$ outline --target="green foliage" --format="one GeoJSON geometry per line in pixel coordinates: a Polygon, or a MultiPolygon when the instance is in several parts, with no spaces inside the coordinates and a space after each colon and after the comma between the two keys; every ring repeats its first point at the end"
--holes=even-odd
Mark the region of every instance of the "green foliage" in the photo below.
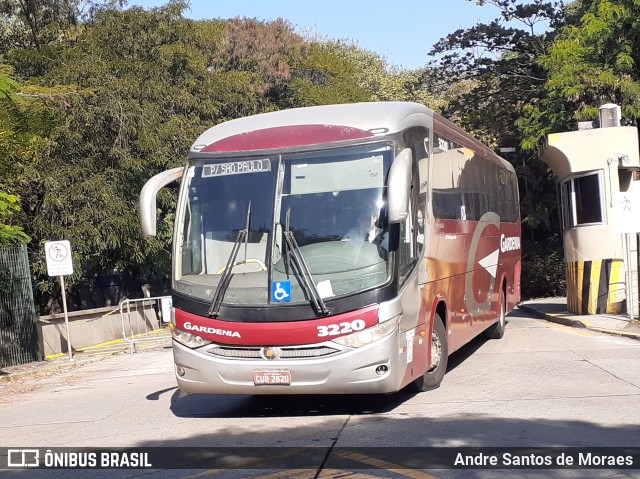
{"type": "Polygon", "coordinates": [[[338,71],[343,74],[344,83],[349,84],[365,92],[368,101],[413,101],[424,104],[436,110],[440,105],[430,90],[422,85],[422,72],[418,70],[410,70],[390,67],[385,59],[376,53],[364,50],[354,43],[339,41],[331,41],[320,44],[322,48],[343,63],[338,71]]]}
{"type": "Polygon", "coordinates": [[[555,235],[547,242],[540,243],[527,240],[523,241],[523,249],[521,286],[523,299],[560,296],[566,296],[565,263],[562,248],[562,241],[555,235]]]}
{"type": "Polygon", "coordinates": [[[14,213],[20,210],[19,205],[19,199],[17,196],[4,193],[0,191],[0,245],[3,245],[19,243],[28,243],[31,238],[24,233],[23,229],[19,226],[5,224],[6,221],[10,220],[10,216],[14,213]]]}
{"type": "Polygon", "coordinates": [[[624,117],[637,118],[640,114],[640,19],[640,4],[633,0],[595,0],[583,3],[576,13],[577,22],[562,28],[547,54],[539,58],[539,63],[550,72],[545,90],[563,100],[564,104],[557,102],[540,106],[545,110],[557,111],[562,107],[570,112],[572,119],[597,119],[598,107],[605,103],[616,103],[622,106],[624,117]]]}
{"type": "Polygon", "coordinates": [[[40,52],[49,45],[75,36],[80,25],[80,21],[90,22],[96,13],[105,9],[116,9],[122,7],[127,0],[0,0],[0,55],[12,49],[33,50],[40,52]]]}
{"type": "Polygon", "coordinates": [[[433,65],[437,67],[436,78],[441,83],[440,89],[447,92],[448,106],[443,109],[444,114],[456,120],[492,147],[520,145],[524,139],[515,122],[527,107],[538,105],[546,78],[546,73],[537,60],[545,52],[553,37],[555,31],[548,28],[562,24],[564,14],[557,3],[535,0],[524,5],[518,5],[515,0],[496,0],[479,2],[492,4],[500,9],[500,18],[485,24],[479,24],[467,29],[461,29],[440,40],[432,49],[431,54],[445,54],[433,65]],[[453,90],[448,86],[452,84],[465,84],[464,90],[453,90]]]}
{"type": "Polygon", "coordinates": [[[27,243],[32,239],[25,233],[23,227],[13,223],[26,224],[28,221],[20,207],[19,197],[11,192],[20,192],[19,184],[24,165],[40,155],[46,147],[46,140],[41,136],[51,125],[48,112],[41,106],[40,102],[20,96],[21,85],[11,77],[13,70],[9,65],[0,64],[0,244],[7,244],[21,242],[27,243]]]}
{"type": "MultiPolygon", "coordinates": [[[[137,208],[138,194],[145,181],[155,173],[183,164],[190,143],[219,110],[218,91],[223,99],[228,93],[207,72],[206,45],[196,45],[198,25],[183,19],[175,5],[148,12],[135,8],[124,12],[110,10],[98,13],[92,27],[81,34],[76,41],[60,53],[60,60],[52,65],[40,81],[44,85],[76,84],[76,94],[65,96],[64,127],[59,130],[49,153],[31,162],[26,169],[25,182],[26,200],[33,208],[30,233],[36,240],[67,238],[73,243],[75,261],[82,267],[78,275],[90,278],[104,270],[128,271],[133,277],[144,273],[167,272],[170,264],[171,211],[175,206],[175,194],[162,194],[159,199],[161,210],[158,237],[151,240],[142,237],[139,227],[137,208]]],[[[44,275],[45,263],[41,252],[34,257],[34,272],[44,275]]]]}
{"type": "Polygon", "coordinates": [[[21,1],[11,0],[0,0],[0,33],[0,46],[0,51],[11,48],[33,48],[40,51],[41,47],[56,38],[59,33],[65,31],[75,20],[71,3],[54,0],[25,0],[21,1]]]}
{"type": "Polygon", "coordinates": [[[293,78],[288,86],[288,102],[286,106],[293,107],[366,101],[370,100],[370,94],[354,80],[357,70],[356,65],[343,56],[332,44],[322,43],[311,43],[308,54],[300,68],[295,72],[293,78]]]}
{"type": "Polygon", "coordinates": [[[18,88],[18,83],[10,77],[13,69],[7,65],[0,64],[0,96],[4,97],[4,101],[10,100],[14,102],[18,99],[15,97],[15,93],[18,88]]]}

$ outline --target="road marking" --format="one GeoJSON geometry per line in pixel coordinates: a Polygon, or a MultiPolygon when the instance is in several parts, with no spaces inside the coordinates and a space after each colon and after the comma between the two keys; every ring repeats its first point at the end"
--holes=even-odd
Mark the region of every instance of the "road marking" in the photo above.
{"type": "Polygon", "coordinates": [[[395,464],[383,460],[357,453],[351,452],[338,452],[339,455],[348,459],[378,468],[387,470],[403,476],[412,478],[413,479],[440,479],[436,477],[416,470],[407,469],[395,464]]]}
{"type": "MultiPolygon", "coordinates": [[[[379,479],[379,477],[357,472],[332,469],[323,469],[317,477],[320,479],[379,479]]],[[[281,471],[268,475],[256,477],[252,479],[278,479],[282,478],[291,479],[309,479],[313,473],[313,470],[303,469],[294,469],[281,471]]]]}
{"type": "MultiPolygon", "coordinates": [[[[440,479],[435,476],[416,470],[407,469],[393,463],[362,454],[345,451],[346,452],[337,451],[339,455],[344,458],[379,469],[383,469],[397,475],[413,479],[440,479]]],[[[375,479],[381,476],[375,476],[358,472],[349,471],[334,469],[323,469],[317,479],[345,478],[350,479],[375,479]]],[[[294,469],[290,470],[284,470],[265,475],[261,475],[253,476],[253,479],[277,479],[281,478],[296,479],[306,479],[309,477],[310,469],[294,469]]],[[[213,476],[229,471],[225,469],[212,469],[193,475],[185,476],[181,479],[195,479],[213,476]]],[[[259,463],[270,458],[257,458],[248,460],[233,467],[233,469],[243,469],[244,467],[259,463]]],[[[283,456],[294,453],[296,451],[290,451],[280,456],[283,456]]]]}
{"type": "MultiPolygon", "coordinates": [[[[551,329],[556,329],[560,330],[569,331],[577,335],[585,336],[589,337],[596,336],[597,333],[588,329],[583,328],[579,328],[558,323],[548,320],[541,319],[543,320],[535,320],[539,323],[544,322],[543,326],[547,327],[551,329]]],[[[562,315],[549,314],[549,316],[553,316],[562,317],[562,315]]]]}
{"type": "MultiPolygon", "coordinates": [[[[317,477],[320,479],[378,479],[383,478],[390,479],[388,475],[382,476],[376,476],[371,474],[335,469],[323,469],[317,477]]],[[[265,475],[249,476],[253,479],[278,479],[282,478],[291,479],[308,479],[315,476],[310,476],[310,474],[314,474],[312,469],[291,469],[289,470],[284,470],[265,475]]],[[[440,479],[438,478],[418,471],[403,469],[385,469],[389,472],[413,479],[440,479]]],[[[204,477],[208,477],[229,472],[229,470],[221,469],[213,469],[195,475],[182,477],[182,479],[195,479],[204,477]]]]}
{"type": "Polygon", "coordinates": [[[213,469],[211,470],[207,470],[200,473],[194,475],[184,476],[183,475],[182,479],[195,479],[203,477],[213,476],[227,471],[223,469],[213,469]]]}
{"type": "MultiPolygon", "coordinates": [[[[248,459],[240,463],[234,465],[231,469],[234,470],[246,468],[246,467],[251,468],[252,465],[260,463],[273,458],[273,457],[263,457],[248,459]]],[[[181,479],[196,479],[201,477],[205,477],[212,476],[222,473],[228,472],[228,469],[211,469],[197,474],[188,476],[185,476],[181,479]]],[[[286,452],[276,455],[279,457],[281,457],[293,454],[299,452],[298,450],[294,449],[285,449],[286,452]]],[[[269,476],[256,476],[256,479],[264,477],[271,477],[269,476]]],[[[307,475],[308,474],[309,470],[306,470],[307,475]]],[[[282,471],[285,472],[290,472],[288,471],[282,471]]]]}

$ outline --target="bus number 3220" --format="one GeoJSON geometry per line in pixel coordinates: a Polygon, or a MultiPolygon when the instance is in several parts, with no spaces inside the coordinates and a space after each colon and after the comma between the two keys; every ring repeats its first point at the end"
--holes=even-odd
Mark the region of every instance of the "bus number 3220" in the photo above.
{"type": "Polygon", "coordinates": [[[360,319],[356,319],[350,322],[342,322],[338,324],[332,324],[319,326],[317,327],[318,333],[318,337],[336,336],[342,334],[346,334],[365,329],[365,324],[364,320],[360,319]]]}

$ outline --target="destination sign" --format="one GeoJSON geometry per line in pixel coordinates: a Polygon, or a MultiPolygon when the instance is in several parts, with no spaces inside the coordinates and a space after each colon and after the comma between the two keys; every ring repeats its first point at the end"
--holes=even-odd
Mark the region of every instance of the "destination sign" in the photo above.
{"type": "Polygon", "coordinates": [[[253,173],[271,171],[271,162],[267,159],[261,159],[259,160],[249,160],[226,163],[210,164],[203,167],[202,177],[209,177],[253,173]]]}

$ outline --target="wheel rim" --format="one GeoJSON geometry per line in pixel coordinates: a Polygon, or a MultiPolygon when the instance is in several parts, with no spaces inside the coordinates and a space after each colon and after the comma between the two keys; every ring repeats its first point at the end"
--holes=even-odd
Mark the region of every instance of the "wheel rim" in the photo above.
{"type": "Polygon", "coordinates": [[[434,371],[439,366],[440,362],[442,346],[441,342],[438,335],[435,330],[432,333],[432,346],[431,350],[432,354],[432,366],[429,372],[434,371]]]}

